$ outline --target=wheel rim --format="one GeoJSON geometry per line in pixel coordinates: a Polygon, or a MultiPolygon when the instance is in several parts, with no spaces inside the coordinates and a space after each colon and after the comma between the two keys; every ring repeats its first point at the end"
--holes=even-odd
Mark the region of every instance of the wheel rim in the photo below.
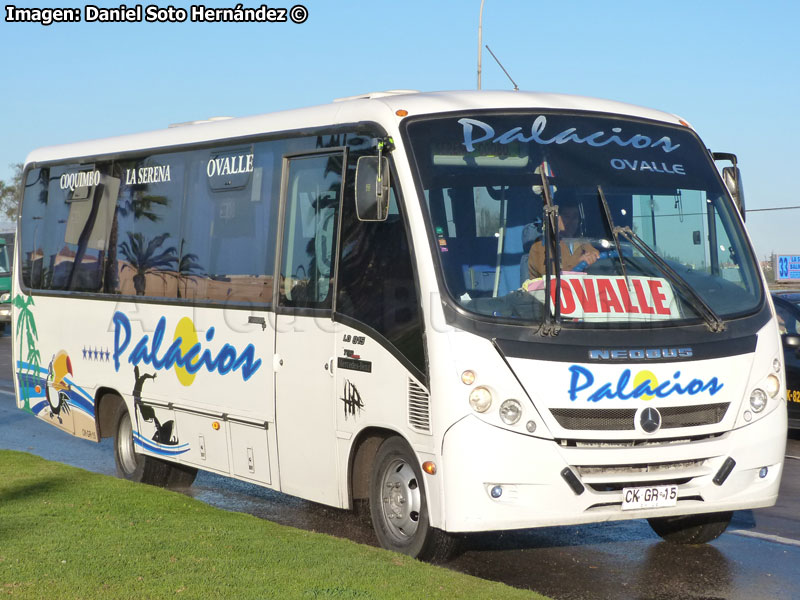
{"type": "Polygon", "coordinates": [[[413,468],[405,460],[395,459],[386,467],[381,480],[381,516],[387,530],[392,537],[401,542],[406,542],[416,534],[419,524],[421,505],[421,494],[417,476],[413,468]]]}
{"type": "Polygon", "coordinates": [[[118,435],[116,439],[117,449],[120,464],[126,474],[130,474],[136,471],[138,463],[134,447],[132,427],[130,416],[127,412],[120,420],[118,435]]]}

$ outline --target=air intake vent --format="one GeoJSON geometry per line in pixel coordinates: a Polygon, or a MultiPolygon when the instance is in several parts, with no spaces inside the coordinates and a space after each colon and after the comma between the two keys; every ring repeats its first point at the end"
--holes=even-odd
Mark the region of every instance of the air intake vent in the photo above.
{"type": "Polygon", "coordinates": [[[409,425],[416,430],[421,431],[426,433],[430,433],[430,401],[429,394],[413,380],[409,379],[409,386],[408,390],[409,402],[409,425]]]}

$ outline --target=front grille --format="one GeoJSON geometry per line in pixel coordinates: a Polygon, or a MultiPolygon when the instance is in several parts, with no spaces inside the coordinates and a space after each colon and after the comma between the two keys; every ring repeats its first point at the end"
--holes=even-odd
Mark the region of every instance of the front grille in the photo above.
{"type": "MultiPolygon", "coordinates": [[[[636,409],[584,409],[559,408],[551,409],[551,413],[562,428],[569,430],[592,431],[630,431],[636,428],[635,421],[636,409]]],[[[662,417],[661,429],[669,429],[700,426],[717,424],[722,421],[730,403],[718,403],[702,405],[670,407],[662,407],[658,409],[662,417]]]]}
{"type": "Polygon", "coordinates": [[[730,403],[718,403],[705,405],[674,407],[665,407],[659,409],[662,416],[662,429],[699,426],[715,424],[721,422],[725,415],[730,403]]]}
{"type": "Polygon", "coordinates": [[[562,428],[570,430],[633,430],[635,426],[634,418],[636,409],[551,409],[551,412],[562,428]]]}

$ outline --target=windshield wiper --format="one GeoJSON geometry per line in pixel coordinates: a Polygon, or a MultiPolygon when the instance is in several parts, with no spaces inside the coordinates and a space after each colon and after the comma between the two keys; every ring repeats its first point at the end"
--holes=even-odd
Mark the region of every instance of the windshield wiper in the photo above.
{"type": "Polygon", "coordinates": [[[555,336],[560,333],[561,325],[560,303],[561,293],[561,278],[560,233],[558,223],[558,206],[553,205],[547,173],[548,166],[546,160],[539,166],[543,189],[544,208],[545,266],[545,296],[543,318],[539,331],[541,336],[555,336]],[[555,267],[555,290],[554,315],[550,315],[551,289],[551,275],[553,267],[555,267]]]}
{"type": "Polygon", "coordinates": [[[623,255],[619,241],[619,233],[613,222],[611,211],[601,185],[597,185],[598,193],[604,210],[604,214],[614,241],[617,254],[625,281],[626,287],[630,290],[631,288],[626,269],[623,255]]]}
{"type": "Polygon", "coordinates": [[[726,328],[725,323],[686,280],[682,277],[640,237],[629,227],[615,227],[610,216],[610,211],[601,186],[598,186],[598,192],[603,203],[607,218],[611,227],[617,248],[618,255],[624,271],[624,261],[618,241],[619,235],[624,236],[634,247],[659,268],[659,269],[679,292],[683,298],[706,323],[711,332],[723,332],[726,328]]]}

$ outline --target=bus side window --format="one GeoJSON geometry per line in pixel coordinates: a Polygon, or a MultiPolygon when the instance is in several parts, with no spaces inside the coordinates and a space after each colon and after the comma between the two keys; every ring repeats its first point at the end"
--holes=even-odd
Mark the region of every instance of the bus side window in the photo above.
{"type": "Polygon", "coordinates": [[[311,308],[332,308],[331,294],[337,219],[340,202],[342,175],[342,153],[296,157],[286,161],[288,169],[279,291],[279,303],[283,306],[311,308]]]}
{"type": "Polygon", "coordinates": [[[391,189],[389,215],[385,222],[363,222],[356,219],[354,196],[354,169],[356,156],[352,158],[346,181],[343,208],[336,311],[370,327],[385,337],[422,373],[426,373],[422,336],[423,331],[413,265],[402,212],[395,188],[391,189]]]}
{"type": "Polygon", "coordinates": [[[40,289],[42,285],[43,262],[44,256],[44,222],[48,199],[49,169],[33,169],[28,172],[25,182],[19,238],[17,242],[20,246],[21,273],[23,285],[28,288],[40,289]]]}
{"type": "Polygon", "coordinates": [[[47,207],[42,230],[38,233],[42,236],[43,256],[41,287],[45,289],[97,292],[101,290],[104,266],[119,187],[119,179],[110,176],[110,164],[70,165],[51,169],[47,197],[47,207]]]}
{"type": "Polygon", "coordinates": [[[114,228],[115,251],[109,258],[104,287],[106,292],[150,297],[173,298],[178,297],[176,276],[179,262],[181,213],[183,201],[186,157],[185,152],[147,156],[119,162],[115,165],[115,174],[122,182],[118,198],[114,228]]]}
{"type": "Polygon", "coordinates": [[[181,243],[181,258],[179,266],[179,296],[196,300],[226,301],[254,305],[266,305],[272,302],[275,228],[279,178],[281,142],[265,142],[257,144],[222,147],[192,153],[181,243]]]}

